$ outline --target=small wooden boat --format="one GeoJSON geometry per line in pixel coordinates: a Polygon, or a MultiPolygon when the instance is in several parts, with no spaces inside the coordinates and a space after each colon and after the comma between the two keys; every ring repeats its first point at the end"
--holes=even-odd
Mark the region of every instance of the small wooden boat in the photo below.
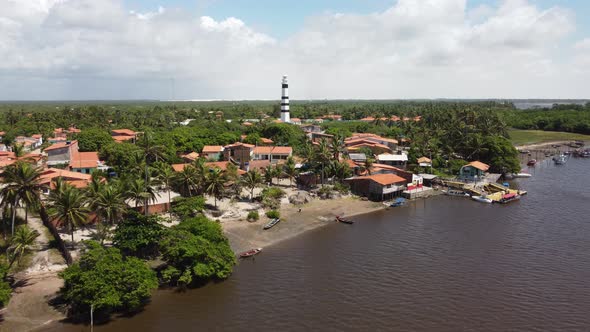
{"type": "Polygon", "coordinates": [[[532,175],[530,173],[522,172],[521,173],[517,173],[512,176],[515,178],[530,178],[532,175]]]}
{"type": "Polygon", "coordinates": [[[527,164],[529,166],[535,166],[537,162],[537,160],[536,159],[532,159],[528,161],[527,164]]]}
{"type": "Polygon", "coordinates": [[[405,203],[405,199],[403,198],[397,198],[395,202],[392,203],[388,206],[393,207],[397,207],[401,206],[405,203]]]}
{"type": "Polygon", "coordinates": [[[565,155],[561,154],[561,155],[554,157],[553,160],[554,161],[556,165],[562,165],[566,163],[567,159],[567,157],[565,155]]]}
{"type": "Polygon", "coordinates": [[[262,248],[256,248],[240,253],[239,256],[241,258],[246,258],[251,257],[261,252],[262,250],[262,248]]]}
{"type": "Polygon", "coordinates": [[[336,216],[335,219],[336,221],[347,224],[353,224],[354,222],[354,221],[340,217],[341,216],[336,216]]]}
{"type": "Polygon", "coordinates": [[[492,199],[489,198],[485,195],[481,195],[483,196],[472,196],[471,198],[476,201],[483,203],[486,203],[491,204],[493,202],[492,199]]]}
{"type": "Polygon", "coordinates": [[[522,197],[518,194],[514,193],[510,193],[502,196],[502,197],[498,202],[498,203],[505,204],[517,200],[518,200],[522,197]]]}
{"type": "Polygon", "coordinates": [[[271,228],[276,225],[276,224],[280,222],[280,219],[278,218],[274,218],[276,219],[273,219],[264,226],[263,229],[266,230],[271,228]]]}

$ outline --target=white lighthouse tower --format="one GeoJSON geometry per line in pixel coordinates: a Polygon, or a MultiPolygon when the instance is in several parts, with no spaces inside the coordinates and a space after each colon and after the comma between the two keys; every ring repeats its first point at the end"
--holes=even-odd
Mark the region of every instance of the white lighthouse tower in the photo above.
{"type": "Polygon", "coordinates": [[[281,115],[280,120],[285,123],[289,123],[290,121],[289,103],[288,90],[288,82],[287,75],[284,75],[282,79],[282,88],[281,109],[281,115]]]}

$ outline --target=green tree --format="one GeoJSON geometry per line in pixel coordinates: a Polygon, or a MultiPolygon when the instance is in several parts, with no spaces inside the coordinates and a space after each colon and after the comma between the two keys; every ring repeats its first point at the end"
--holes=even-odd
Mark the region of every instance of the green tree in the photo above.
{"type": "Polygon", "coordinates": [[[8,267],[5,263],[0,263],[0,307],[6,306],[8,303],[10,299],[12,291],[10,284],[6,281],[6,277],[8,272],[8,267]]]}
{"type": "Polygon", "coordinates": [[[202,182],[201,175],[196,167],[189,165],[184,167],[182,171],[175,173],[172,179],[172,188],[182,196],[185,197],[190,197],[197,194],[200,190],[200,186],[202,182]]]}
{"type": "Polygon", "coordinates": [[[158,287],[158,281],[155,273],[142,261],[134,257],[123,257],[118,248],[105,248],[92,241],[86,241],[87,249],[83,252],[79,262],[73,264],[59,274],[64,281],[64,285],[60,291],[64,299],[70,306],[73,314],[86,313],[92,309],[102,314],[109,314],[115,311],[134,311],[142,307],[150,297],[152,291],[158,287]]]}
{"type": "Polygon", "coordinates": [[[114,232],[113,243],[125,255],[135,256],[141,258],[153,258],[157,256],[159,252],[158,244],[165,232],[165,228],[161,225],[162,219],[158,216],[144,216],[135,212],[131,212],[125,219],[118,224],[114,232]]]}
{"type": "Polygon", "coordinates": [[[209,195],[214,197],[214,204],[216,208],[217,198],[221,199],[223,197],[225,180],[221,169],[215,168],[210,172],[208,173],[205,180],[206,182],[205,192],[209,195]]]}
{"type": "Polygon", "coordinates": [[[289,157],[286,163],[283,168],[283,173],[288,177],[290,182],[289,186],[292,186],[292,182],[296,177],[298,173],[294,159],[291,157],[289,157]]]}
{"type": "Polygon", "coordinates": [[[263,181],[261,174],[255,169],[248,171],[243,177],[242,181],[246,187],[250,190],[250,199],[253,200],[254,189],[262,185],[263,181]]]}
{"type": "Polygon", "coordinates": [[[40,235],[37,230],[31,229],[27,225],[23,225],[16,229],[15,234],[11,237],[10,245],[7,252],[8,252],[10,259],[8,269],[10,269],[15,261],[19,262],[24,254],[29,251],[31,246],[35,243],[36,238],[40,235]]]}
{"type": "Polygon", "coordinates": [[[205,207],[205,201],[204,197],[200,196],[195,196],[193,197],[176,197],[173,201],[173,205],[171,209],[172,213],[182,220],[188,218],[197,216],[197,214],[203,211],[205,207]]]}
{"type": "Polygon", "coordinates": [[[86,129],[72,137],[77,140],[80,152],[95,151],[100,151],[103,147],[113,143],[113,139],[108,131],[103,129],[97,128],[90,128],[86,129]]]}
{"type": "Polygon", "coordinates": [[[167,192],[168,196],[168,207],[170,210],[171,204],[171,196],[172,184],[175,175],[174,171],[170,165],[163,163],[158,163],[156,166],[156,174],[158,182],[162,184],[162,185],[167,192]]]}
{"type": "Polygon", "coordinates": [[[53,190],[48,197],[48,203],[49,207],[48,212],[49,216],[62,222],[69,230],[72,243],[74,243],[74,238],[73,233],[76,227],[78,227],[86,223],[90,210],[86,204],[86,198],[80,190],[65,182],[58,190],[53,190]]]}
{"type": "Polygon", "coordinates": [[[16,208],[20,200],[26,204],[25,208],[26,212],[30,206],[38,204],[41,188],[40,180],[41,173],[38,167],[24,161],[19,161],[14,164],[6,167],[0,176],[5,185],[0,191],[1,196],[9,196],[13,199],[12,206],[12,221],[11,234],[14,234],[14,230],[16,214],[16,208]]]}

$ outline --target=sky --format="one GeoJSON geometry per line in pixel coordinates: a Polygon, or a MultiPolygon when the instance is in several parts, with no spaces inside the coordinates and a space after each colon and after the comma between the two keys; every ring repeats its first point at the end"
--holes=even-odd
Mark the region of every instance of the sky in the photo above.
{"type": "Polygon", "coordinates": [[[589,98],[590,54],[590,0],[304,0],[292,1],[258,0],[0,0],[0,100],[104,100],[127,99],[194,100],[229,99],[280,99],[281,75],[289,75],[290,98],[297,99],[539,98],[589,98]]]}

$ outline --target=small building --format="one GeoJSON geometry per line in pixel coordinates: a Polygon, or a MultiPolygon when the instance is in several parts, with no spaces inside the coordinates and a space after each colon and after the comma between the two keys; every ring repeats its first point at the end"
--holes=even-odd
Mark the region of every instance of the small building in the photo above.
{"type": "Polygon", "coordinates": [[[78,153],[78,143],[75,139],[74,141],[68,141],[54,144],[46,148],[45,148],[44,152],[48,155],[47,161],[47,165],[51,166],[63,164],[69,164],[74,154],[78,153]]]}
{"type": "Polygon", "coordinates": [[[352,162],[357,162],[362,163],[366,162],[367,158],[365,154],[363,153],[349,153],[348,155],[350,160],[354,161],[352,162]]]}
{"type": "Polygon", "coordinates": [[[181,157],[184,161],[189,163],[192,162],[193,162],[199,158],[199,154],[196,152],[192,152],[190,153],[181,155],[181,157]]]}
{"type": "Polygon", "coordinates": [[[400,196],[404,189],[407,182],[407,180],[395,174],[377,174],[375,175],[370,175],[350,178],[345,180],[350,184],[351,191],[357,195],[364,196],[375,201],[381,201],[391,199],[396,196],[400,196]]]}
{"type": "Polygon", "coordinates": [[[203,147],[201,154],[201,156],[207,159],[208,160],[219,160],[222,152],[224,151],[224,147],[222,146],[210,146],[208,145],[203,147]]]}
{"type": "Polygon", "coordinates": [[[42,192],[45,194],[49,194],[49,192],[55,188],[53,181],[57,178],[61,178],[67,183],[77,188],[86,188],[91,181],[92,176],[89,174],[84,174],[61,169],[48,168],[42,171],[40,177],[40,183],[43,187],[42,192]]]}
{"type": "Polygon", "coordinates": [[[406,153],[402,152],[401,153],[397,153],[395,154],[391,153],[387,153],[379,154],[377,157],[377,161],[381,164],[400,167],[405,168],[408,161],[408,157],[406,153]]]}
{"type": "Polygon", "coordinates": [[[105,171],[109,169],[104,162],[100,160],[97,152],[77,152],[72,154],[71,159],[69,165],[71,171],[86,174],[90,174],[97,170],[101,170],[105,171]]]}
{"type": "Polygon", "coordinates": [[[321,127],[322,126],[311,124],[305,124],[307,125],[302,125],[301,128],[304,132],[309,133],[322,133],[323,131],[321,127]]]}
{"type": "Polygon", "coordinates": [[[132,130],[128,129],[114,129],[116,130],[111,130],[111,135],[113,139],[117,142],[126,142],[135,143],[137,138],[138,133],[132,130]]]}
{"type": "Polygon", "coordinates": [[[291,147],[271,146],[260,146],[253,149],[253,155],[252,160],[270,160],[271,163],[275,162],[278,160],[285,160],[289,157],[292,156],[293,150],[291,147]]]}
{"type": "Polygon", "coordinates": [[[291,123],[296,125],[300,125],[302,124],[302,120],[299,118],[291,118],[290,121],[291,123]]]}
{"type": "Polygon", "coordinates": [[[460,168],[459,178],[468,181],[477,181],[485,177],[485,173],[489,170],[490,166],[486,164],[479,161],[474,161],[460,168]]]}
{"type": "Polygon", "coordinates": [[[420,167],[431,167],[432,165],[432,160],[426,157],[420,157],[422,158],[418,158],[417,161],[420,167]]]}
{"type": "Polygon", "coordinates": [[[246,162],[249,162],[252,158],[255,145],[248,144],[239,142],[232,144],[224,147],[223,151],[224,159],[230,161],[232,161],[239,164],[239,168],[244,168],[246,162]]]}

